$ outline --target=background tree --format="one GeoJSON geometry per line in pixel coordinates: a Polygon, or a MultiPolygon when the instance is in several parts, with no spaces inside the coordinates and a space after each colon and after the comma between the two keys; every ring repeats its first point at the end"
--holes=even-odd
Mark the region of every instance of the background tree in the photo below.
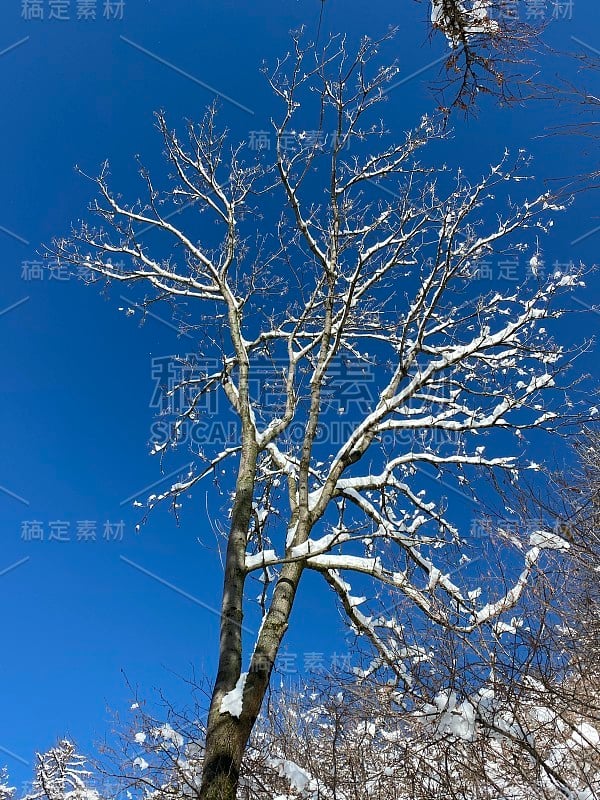
{"type": "Polygon", "coordinates": [[[542,39],[543,25],[530,24],[521,12],[528,10],[526,3],[512,3],[501,0],[430,0],[431,21],[433,32],[440,32],[446,37],[450,50],[448,57],[443,63],[443,78],[441,85],[442,109],[447,113],[452,107],[467,111],[476,107],[477,99],[484,95],[494,96],[502,103],[533,97],[537,94],[531,68],[534,54],[544,50],[542,39]],[[524,76],[521,72],[524,68],[528,71],[524,76]]]}
{"type": "Polygon", "coordinates": [[[205,395],[222,391],[239,426],[239,437],[218,453],[193,450],[206,464],[148,503],[177,499],[226,462],[237,463],[227,526],[218,669],[208,715],[200,798],[224,800],[235,796],[244,750],[257,719],[303,574],[308,569],[322,576],[357,632],[368,638],[377,654],[368,672],[385,669],[408,695],[414,686],[412,668],[426,658],[423,640],[406,650],[403,623],[395,612],[372,613],[384,591],[405,599],[410,615],[466,640],[518,605],[544,551],[565,549],[565,540],[550,531],[534,531],[524,542],[501,536],[494,546],[506,548],[507,586],[475,587],[467,574],[461,588],[449,577],[467,546],[485,548],[447,486],[482,500],[491,489],[482,479],[517,483],[522,470],[539,470],[539,465],[522,457],[524,430],[557,428],[563,391],[559,384],[572,357],[551,340],[552,320],[561,314],[555,297],[581,284],[581,274],[532,275],[525,285],[481,294],[477,281],[479,260],[491,254],[525,252],[562,207],[547,191],[527,200],[520,191],[528,160],[505,156],[478,181],[417,160],[418,151],[445,138],[442,125],[427,117],[397,145],[374,113],[397,69],[376,65],[377,42],[365,40],[355,55],[347,54],[343,38],[333,38],[321,53],[294,37],[293,53],[278,64],[268,79],[284,110],[274,129],[277,142],[272,163],[241,145],[229,151],[213,107],[199,125],[189,124],[187,147],[158,114],[158,124],[173,173],[173,186],[160,192],[146,168],[139,169],[148,196],[129,205],[109,189],[107,164],[95,180],[100,197],[90,210],[102,220],[99,228],[86,223],[55,245],[59,263],[82,266],[99,278],[148,286],[145,307],[165,299],[183,330],[197,334],[199,355],[219,360],[217,370],[195,365],[172,391],[185,391],[186,405],[174,416],[172,440],[154,446],[162,458],[198,414],[205,395]],[[335,404],[341,360],[372,374],[374,393],[356,415],[335,404]],[[262,625],[251,647],[243,648],[242,621],[250,577],[262,576],[262,625]],[[430,491],[423,489],[422,466],[436,468],[439,479],[430,491]],[[148,229],[165,237],[165,244],[144,242],[148,229]]]}
{"type": "MultiPolygon", "coordinates": [[[[537,96],[539,92],[535,81],[534,56],[547,51],[543,43],[542,35],[545,24],[528,22],[533,15],[526,1],[512,0],[429,0],[425,6],[428,10],[432,37],[443,36],[449,50],[447,58],[443,59],[440,79],[433,86],[440,101],[440,109],[447,115],[453,108],[467,112],[477,110],[477,100],[485,95],[495,97],[502,104],[537,96]],[[525,75],[519,70],[527,70],[525,75]]],[[[320,9],[315,39],[320,42],[328,0],[319,0],[320,9]]],[[[542,10],[542,20],[546,13],[542,10]]]]}
{"type": "MultiPolygon", "coordinates": [[[[588,709],[567,708],[552,691],[544,695],[529,675],[529,695],[522,691],[517,702],[506,683],[490,679],[486,685],[461,700],[452,690],[439,691],[433,703],[410,713],[390,693],[366,691],[361,683],[316,677],[294,686],[288,684],[271,692],[244,753],[239,782],[239,796],[259,800],[281,797],[297,800],[341,798],[348,800],[433,800],[442,796],[472,800],[531,797],[546,800],[568,797],[589,800],[597,795],[600,784],[600,733],[588,709]]],[[[121,732],[121,745],[109,754],[109,775],[119,775],[119,793],[146,800],[157,797],[199,797],[205,746],[204,710],[201,696],[199,705],[184,713],[169,706],[152,715],[142,703],[136,703],[130,728],[121,732]]]]}
{"type": "Polygon", "coordinates": [[[97,790],[88,785],[93,774],[87,766],[87,759],[78,753],[74,744],[67,740],[62,740],[54,747],[43,753],[38,753],[34,779],[30,790],[22,800],[99,800],[100,796],[97,790]]]}
{"type": "Polygon", "coordinates": [[[8,783],[8,777],[6,769],[4,767],[0,771],[0,800],[10,800],[13,796],[15,791],[15,787],[10,787],[8,783]]]}

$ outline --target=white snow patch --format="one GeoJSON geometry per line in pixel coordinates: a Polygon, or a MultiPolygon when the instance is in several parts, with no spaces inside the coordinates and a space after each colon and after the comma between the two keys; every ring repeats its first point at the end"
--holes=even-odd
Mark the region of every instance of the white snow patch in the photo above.
{"type": "Polygon", "coordinates": [[[221,702],[220,711],[221,714],[229,713],[231,716],[239,718],[242,712],[243,704],[243,693],[248,673],[244,672],[240,676],[234,688],[224,696],[221,702]]]}
{"type": "Polygon", "coordinates": [[[267,764],[276,769],[280,777],[287,779],[291,787],[297,791],[302,792],[308,788],[310,789],[315,782],[311,775],[305,770],[290,760],[279,758],[268,758],[267,764]]]}
{"type": "Polygon", "coordinates": [[[172,728],[172,727],[169,723],[165,723],[161,726],[157,727],[152,730],[152,736],[156,739],[161,738],[167,741],[171,741],[175,746],[179,748],[183,747],[184,741],[183,736],[172,728]]]}
{"type": "Polygon", "coordinates": [[[576,727],[572,735],[571,740],[577,745],[581,747],[596,747],[600,742],[600,735],[596,729],[596,728],[589,724],[590,723],[581,722],[576,727]]]}
{"type": "Polygon", "coordinates": [[[530,546],[546,549],[563,550],[567,550],[570,548],[570,544],[563,538],[549,531],[540,531],[542,530],[533,532],[530,536],[530,546]]]}
{"type": "Polygon", "coordinates": [[[246,554],[245,565],[247,570],[251,571],[260,567],[264,567],[270,564],[277,562],[278,558],[276,552],[271,549],[263,550],[255,554],[246,554]]]}

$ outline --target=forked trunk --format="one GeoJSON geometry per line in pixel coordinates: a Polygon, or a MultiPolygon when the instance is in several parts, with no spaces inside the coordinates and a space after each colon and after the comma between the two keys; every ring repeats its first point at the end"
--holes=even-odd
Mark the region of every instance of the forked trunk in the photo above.
{"type": "Polygon", "coordinates": [[[273,666],[288,625],[288,621],[303,567],[300,561],[283,566],[275,588],[270,608],[263,622],[243,691],[242,708],[239,717],[233,716],[229,712],[221,713],[221,706],[224,695],[235,687],[240,677],[240,667],[233,673],[234,659],[228,659],[226,653],[221,652],[221,664],[227,672],[228,680],[220,670],[214,688],[208,720],[200,800],[235,800],[241,765],[246,747],[262,705],[269,683],[273,666]]]}

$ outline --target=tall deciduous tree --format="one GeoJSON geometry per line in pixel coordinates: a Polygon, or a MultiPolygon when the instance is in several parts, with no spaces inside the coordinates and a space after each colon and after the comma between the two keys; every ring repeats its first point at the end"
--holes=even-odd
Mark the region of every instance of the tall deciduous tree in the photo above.
{"type": "Polygon", "coordinates": [[[552,320],[560,314],[555,297],[581,284],[579,273],[541,276],[539,252],[531,253],[532,272],[521,285],[511,282],[485,293],[478,278],[481,261],[495,254],[525,253],[561,206],[546,192],[525,200],[522,188],[528,160],[505,155],[479,180],[419,161],[418,152],[445,139],[444,126],[427,117],[398,144],[374,114],[397,70],[376,65],[377,43],[365,39],[355,56],[347,53],[343,39],[332,39],[320,54],[295,37],[293,52],[268,77],[283,111],[274,125],[274,148],[256,152],[241,145],[230,151],[212,108],[200,124],[190,124],[185,145],[158,114],[174,185],[160,192],[146,168],[140,168],[148,199],[128,204],[110,189],[107,164],[95,180],[100,196],[91,209],[102,225],[83,224],[54,248],[58,259],[113,282],[148,286],[144,306],[165,299],[188,335],[197,334],[199,351],[220,366],[186,373],[175,390],[185,390],[186,403],[174,420],[172,440],[154,446],[163,456],[189,423],[198,420],[206,394],[222,393],[239,425],[239,438],[219,452],[196,454],[209,462],[148,503],[177,499],[224,462],[236,463],[226,537],[218,669],[208,716],[200,798],[228,800],[235,795],[243,754],[261,706],[305,571],[321,575],[356,630],[367,637],[378,654],[373,669],[384,665],[409,692],[415,652],[403,647],[402,622],[395,612],[372,614],[366,609],[384,588],[407,600],[412,620],[420,617],[463,638],[476,634],[518,603],[544,550],[565,548],[562,537],[540,529],[522,543],[513,583],[482,592],[449,578],[466,545],[484,548],[464,514],[465,497],[477,500],[482,478],[517,483],[522,471],[540,468],[522,455],[527,429],[553,429],[559,419],[562,373],[571,358],[551,338],[552,320]],[[247,653],[242,646],[242,622],[250,577],[262,576],[262,626],[247,653]],[[346,367],[369,375],[370,392],[348,410],[337,401],[346,367]],[[438,480],[425,490],[422,469],[435,469],[438,480]],[[163,236],[166,245],[145,243],[148,232],[163,236]]]}

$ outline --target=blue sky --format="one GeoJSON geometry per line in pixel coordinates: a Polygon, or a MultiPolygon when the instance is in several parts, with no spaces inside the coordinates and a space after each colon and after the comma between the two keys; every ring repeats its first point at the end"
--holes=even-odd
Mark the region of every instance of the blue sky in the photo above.
{"type": "MultiPolygon", "coordinates": [[[[321,7],[318,0],[201,3],[197,0],[128,0],[107,20],[103,0],[96,0],[96,18],[77,19],[78,0],[53,4],[71,19],[50,18],[52,2],[42,1],[45,19],[24,19],[22,0],[4,0],[0,12],[0,84],[4,105],[0,155],[0,263],[4,274],[0,296],[0,339],[4,361],[0,401],[3,445],[0,451],[0,606],[3,610],[0,659],[1,756],[17,783],[28,778],[34,750],[49,747],[59,735],[69,734],[88,751],[109,725],[109,708],[122,711],[130,697],[124,675],[143,692],[160,685],[174,700],[185,691],[175,675],[212,674],[219,619],[210,609],[220,598],[220,567],[209,519],[219,514],[223,503],[207,482],[185,506],[180,527],[166,511],[156,511],[138,536],[133,532],[139,516],[129,499],[162,479],[158,461],[149,457],[153,359],[190,349],[163,320],[148,319],[143,326],[117,309],[128,304],[127,290],[104,296],[73,279],[36,273],[41,247],[84,215],[92,188],[73,171],[75,163],[93,174],[107,156],[117,185],[133,192],[136,153],[152,169],[161,169],[161,145],[152,114],[162,107],[172,125],[200,116],[217,91],[236,102],[222,101],[222,117],[238,140],[265,129],[275,106],[260,67],[263,59],[271,63],[289,47],[288,31],[304,23],[314,31],[321,7]],[[26,540],[36,530],[43,529],[44,540],[26,540]],[[86,529],[96,540],[80,541],[86,529]]],[[[435,106],[428,88],[446,44],[440,37],[428,40],[426,3],[325,0],[323,32],[347,32],[352,42],[364,33],[379,37],[390,24],[401,27],[395,42],[386,44],[381,58],[398,58],[402,82],[391,94],[385,111],[387,123],[400,134],[435,106]]],[[[573,174],[596,165],[597,151],[588,141],[542,135],[555,122],[577,120],[575,110],[542,104],[498,109],[488,100],[474,118],[454,120],[455,135],[444,157],[477,175],[507,147],[531,149],[539,177],[573,174]]],[[[328,660],[344,644],[333,603],[309,587],[298,609],[287,649],[301,669],[305,652],[323,652],[328,660]],[[320,625],[302,625],[318,611],[320,625]]],[[[546,246],[547,261],[597,261],[597,195],[584,195],[563,218],[546,246]]],[[[548,39],[560,49],[600,47],[600,11],[594,0],[575,0],[570,19],[551,20],[553,2],[547,3],[548,39]]],[[[574,75],[574,67],[561,55],[543,62],[543,78],[574,75]]],[[[591,315],[565,333],[573,339],[596,330],[598,317],[591,315]]],[[[183,469],[190,460],[182,450],[166,471],[183,469]]],[[[588,76],[588,86],[598,94],[598,74],[588,76]]],[[[580,300],[591,302],[594,285],[580,300]]]]}

